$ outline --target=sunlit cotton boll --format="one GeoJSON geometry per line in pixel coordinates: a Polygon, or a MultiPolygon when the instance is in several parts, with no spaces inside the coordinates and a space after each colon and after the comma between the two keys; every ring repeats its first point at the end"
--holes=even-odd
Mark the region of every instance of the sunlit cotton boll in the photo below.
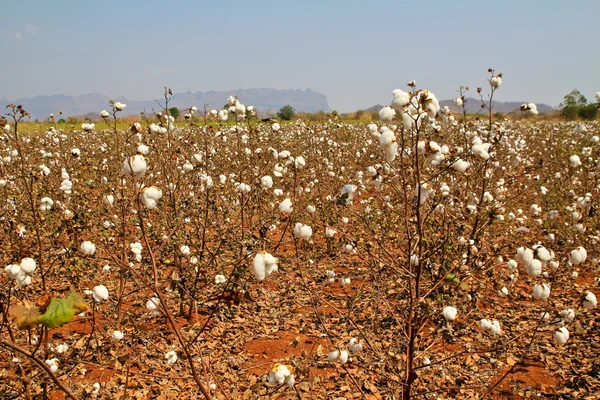
{"type": "Polygon", "coordinates": [[[348,345],[348,350],[349,348],[350,353],[355,354],[360,352],[363,350],[363,346],[358,339],[354,338],[351,338],[348,345]]]}
{"type": "Polygon", "coordinates": [[[454,98],[453,101],[454,106],[458,107],[462,107],[463,103],[463,99],[460,97],[456,97],[458,98],[454,98]]]}
{"type": "Polygon", "coordinates": [[[116,331],[113,331],[111,336],[113,341],[118,341],[122,340],[124,336],[123,332],[119,330],[114,330],[116,331]]]}
{"type": "Polygon", "coordinates": [[[240,183],[236,185],[236,190],[241,193],[248,193],[251,191],[251,187],[247,184],[243,183],[240,183]]]}
{"type": "Polygon", "coordinates": [[[122,111],[126,108],[126,104],[125,103],[117,102],[114,105],[115,109],[118,111],[122,111]]]}
{"type": "Polygon", "coordinates": [[[584,308],[589,310],[595,308],[597,304],[597,299],[594,293],[587,291],[583,298],[583,304],[584,308]]]}
{"type": "Polygon", "coordinates": [[[98,285],[93,288],[92,295],[95,302],[101,302],[108,299],[109,297],[109,293],[107,288],[103,285],[98,285]]]}
{"type": "Polygon", "coordinates": [[[296,224],[293,230],[294,235],[299,238],[303,239],[308,242],[310,239],[312,235],[312,229],[310,226],[302,224],[303,223],[296,223],[296,224]]]}
{"type": "Polygon", "coordinates": [[[393,99],[391,105],[392,108],[399,111],[401,110],[410,103],[410,93],[404,91],[400,89],[396,89],[392,91],[393,97],[393,99]]]}
{"type": "Polygon", "coordinates": [[[227,110],[225,109],[223,109],[219,111],[217,116],[219,120],[225,122],[228,120],[229,114],[227,110]]]}
{"type": "Polygon", "coordinates": [[[498,88],[502,83],[502,77],[500,76],[492,76],[490,79],[490,85],[494,88],[498,88]]]}
{"type": "Polygon", "coordinates": [[[456,171],[463,174],[470,165],[470,163],[459,158],[455,162],[451,164],[451,168],[456,171]]]}
{"type": "Polygon", "coordinates": [[[222,284],[226,282],[227,280],[227,278],[225,276],[221,274],[217,274],[215,277],[215,284],[222,284]]]}
{"type": "Polygon", "coordinates": [[[156,209],[158,202],[162,196],[162,190],[154,186],[143,188],[140,194],[140,201],[146,208],[151,209],[156,209]]]}
{"type": "Polygon", "coordinates": [[[124,175],[129,176],[135,175],[135,177],[139,179],[143,177],[146,171],[147,167],[146,161],[143,155],[139,154],[134,155],[134,156],[126,158],[123,163],[122,171],[124,175]]]}
{"type": "Polygon", "coordinates": [[[93,256],[96,250],[96,246],[90,241],[85,241],[81,243],[80,248],[80,252],[85,256],[93,256]]]}
{"type": "Polygon", "coordinates": [[[454,307],[450,306],[446,306],[443,310],[442,314],[444,318],[448,321],[452,321],[456,319],[457,313],[457,309],[454,307]]]}
{"type": "Polygon", "coordinates": [[[253,268],[255,275],[256,279],[261,282],[273,272],[278,271],[278,260],[273,256],[269,253],[265,252],[260,252],[255,255],[253,262],[253,268]]]}
{"type": "Polygon", "coordinates": [[[83,123],[81,127],[83,131],[89,132],[93,131],[95,127],[95,124],[93,123],[83,123]]]}
{"type": "Polygon", "coordinates": [[[566,327],[562,327],[555,331],[554,336],[555,341],[560,345],[564,345],[567,342],[569,338],[569,332],[567,328],[566,327]]]}
{"type": "Polygon", "coordinates": [[[541,284],[536,284],[533,289],[533,295],[536,300],[540,300],[545,301],[550,295],[550,290],[551,290],[549,285],[545,283],[541,284]]]}
{"type": "Polygon", "coordinates": [[[19,266],[20,266],[20,270],[26,274],[30,274],[34,272],[36,269],[36,264],[35,260],[29,257],[25,258],[23,258],[19,266]]]}
{"type": "Polygon", "coordinates": [[[267,175],[261,178],[261,187],[265,189],[271,189],[273,185],[273,180],[271,176],[267,175]]]}
{"type": "Polygon", "coordinates": [[[289,368],[287,366],[280,364],[276,364],[273,368],[269,373],[267,380],[269,384],[274,386],[277,385],[282,385],[285,383],[287,387],[292,388],[295,383],[295,379],[289,368]]]}
{"type": "Polygon", "coordinates": [[[291,200],[288,198],[287,198],[281,202],[279,206],[279,209],[281,213],[291,213],[293,209],[291,200]]]}
{"type": "Polygon", "coordinates": [[[525,263],[525,268],[526,272],[529,276],[534,277],[540,275],[542,272],[542,263],[540,260],[536,259],[532,259],[529,263],[525,263]]]}
{"type": "Polygon", "coordinates": [[[569,161],[572,167],[574,168],[578,167],[582,165],[582,163],[579,156],[577,155],[572,155],[569,157],[569,161]]]}
{"type": "Polygon", "coordinates": [[[581,264],[586,261],[587,255],[587,251],[581,246],[580,246],[576,249],[571,251],[569,255],[569,262],[573,265],[577,265],[581,264]]]}
{"type": "Polygon", "coordinates": [[[393,108],[389,106],[384,106],[379,112],[379,117],[382,122],[388,122],[393,120],[396,114],[396,112],[393,108]]]}
{"type": "Polygon", "coordinates": [[[178,359],[177,353],[173,350],[171,350],[165,354],[165,358],[167,362],[167,364],[172,365],[176,363],[178,359]]]}
{"type": "Polygon", "coordinates": [[[54,203],[54,202],[51,198],[47,197],[43,197],[40,201],[40,208],[39,206],[40,211],[49,211],[51,210],[54,203]]]}

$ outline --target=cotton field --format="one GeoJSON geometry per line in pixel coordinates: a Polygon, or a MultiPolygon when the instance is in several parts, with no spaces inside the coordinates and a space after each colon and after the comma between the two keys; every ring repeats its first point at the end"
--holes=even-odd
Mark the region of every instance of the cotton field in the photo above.
{"type": "Polygon", "coordinates": [[[166,90],[160,111],[143,113],[128,130],[118,127],[127,104],[112,101],[100,114],[101,120],[74,126],[50,124],[43,130],[26,131],[27,105],[9,105],[1,122],[0,196],[1,253],[5,268],[1,277],[0,390],[4,398],[185,398],[394,399],[415,397],[442,399],[517,396],[594,396],[600,384],[599,340],[599,252],[600,124],[543,120],[534,103],[525,103],[508,118],[498,119],[491,108],[494,94],[502,89],[503,75],[491,70],[481,89],[482,112],[467,116],[462,93],[450,107],[441,107],[433,89],[414,81],[391,92],[375,123],[348,123],[333,117],[324,122],[259,120],[253,107],[230,96],[223,108],[203,110],[192,103],[179,124],[169,113],[170,92],[166,90]]]}

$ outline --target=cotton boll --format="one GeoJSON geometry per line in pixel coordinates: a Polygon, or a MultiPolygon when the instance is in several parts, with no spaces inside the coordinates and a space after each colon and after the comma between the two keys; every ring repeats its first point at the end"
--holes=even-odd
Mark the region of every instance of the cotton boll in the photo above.
{"type": "Polygon", "coordinates": [[[335,229],[327,227],[325,233],[327,238],[333,238],[334,236],[337,232],[335,229]]]}
{"type": "Polygon", "coordinates": [[[355,338],[351,338],[349,342],[348,347],[349,351],[353,354],[357,353],[362,351],[363,347],[359,340],[358,340],[355,338]]]}
{"type": "Polygon", "coordinates": [[[45,360],[46,365],[49,367],[52,373],[56,373],[58,370],[58,359],[56,358],[51,358],[53,359],[49,359],[45,360]]]}
{"type": "Polygon", "coordinates": [[[498,75],[496,76],[492,76],[489,81],[490,85],[494,88],[497,89],[502,83],[502,77],[498,75]]]}
{"type": "Polygon", "coordinates": [[[452,321],[456,319],[457,313],[457,309],[454,307],[450,306],[446,306],[443,310],[443,317],[448,321],[452,321]]]}
{"type": "Polygon", "coordinates": [[[524,264],[526,265],[530,264],[533,259],[534,259],[534,255],[532,250],[524,247],[521,247],[517,249],[517,254],[516,258],[524,264]]]}
{"type": "Polygon", "coordinates": [[[93,256],[96,250],[96,246],[90,241],[84,241],[80,246],[80,252],[85,256],[93,256]]]}
{"type": "Polygon", "coordinates": [[[291,213],[293,209],[291,200],[288,198],[287,198],[281,202],[279,206],[279,209],[281,213],[286,213],[290,214],[291,213]]]}
{"type": "Polygon", "coordinates": [[[227,280],[225,276],[221,274],[217,274],[215,277],[215,284],[222,284],[226,282],[227,280]]]}
{"type": "Polygon", "coordinates": [[[559,315],[565,322],[571,322],[574,320],[575,316],[575,311],[572,309],[565,309],[560,312],[559,315]]]}
{"type": "Polygon", "coordinates": [[[111,336],[113,341],[119,341],[123,339],[124,335],[122,332],[123,331],[115,330],[112,334],[111,336]]]}
{"type": "Polygon", "coordinates": [[[273,180],[271,176],[266,175],[261,178],[261,187],[265,189],[271,189],[273,185],[273,180]]]}
{"type": "Polygon", "coordinates": [[[165,354],[165,359],[167,360],[167,364],[172,365],[176,363],[178,359],[178,355],[177,354],[173,349],[165,354]]]}
{"type": "Polygon", "coordinates": [[[479,326],[482,330],[486,331],[490,329],[492,325],[490,321],[486,319],[482,319],[479,323],[479,326]]]}
{"type": "Polygon", "coordinates": [[[338,357],[339,359],[340,351],[338,350],[333,350],[328,353],[328,361],[333,362],[337,361],[338,357]]]}
{"type": "Polygon", "coordinates": [[[540,275],[542,272],[542,263],[541,261],[537,259],[532,259],[529,264],[525,264],[525,268],[526,272],[529,276],[534,277],[540,275]]]}
{"type": "Polygon", "coordinates": [[[147,164],[144,156],[140,154],[137,154],[133,156],[125,159],[123,163],[122,171],[124,175],[129,176],[135,175],[136,179],[141,179],[145,173],[147,168],[147,164]]]}
{"type": "Polygon", "coordinates": [[[396,112],[392,107],[388,106],[384,106],[379,112],[379,117],[382,122],[388,122],[393,120],[396,115],[396,112]]]}
{"type": "Polygon", "coordinates": [[[117,102],[113,104],[115,105],[114,106],[117,111],[122,111],[126,108],[126,104],[125,103],[117,102]]]}
{"type": "Polygon", "coordinates": [[[313,214],[313,213],[317,211],[316,210],[315,206],[312,205],[308,205],[306,209],[306,210],[308,213],[313,214]]]}
{"type": "Polygon", "coordinates": [[[450,167],[454,170],[460,173],[465,173],[466,169],[470,166],[470,163],[459,158],[453,163],[452,163],[450,167]]]}
{"type": "Polygon", "coordinates": [[[349,356],[349,352],[346,350],[341,350],[339,356],[339,360],[342,365],[344,365],[347,363],[349,356]]]}
{"type": "Polygon", "coordinates": [[[255,255],[253,262],[253,267],[256,279],[261,282],[274,271],[278,270],[277,259],[270,254],[266,252],[260,252],[255,255]]]}
{"type": "Polygon", "coordinates": [[[191,254],[191,250],[189,246],[185,245],[181,245],[183,246],[180,246],[180,253],[185,256],[189,256],[191,254]]]}
{"type": "Polygon", "coordinates": [[[503,288],[497,291],[498,296],[502,298],[504,298],[508,296],[509,292],[507,288],[505,287],[503,287],[503,288]]]}
{"type": "Polygon", "coordinates": [[[19,266],[21,271],[26,274],[30,274],[34,272],[36,269],[36,263],[34,259],[27,257],[28,258],[23,258],[19,266]]]}
{"type": "Polygon", "coordinates": [[[533,295],[536,300],[540,300],[544,301],[549,298],[550,292],[550,287],[548,284],[544,283],[542,284],[536,284],[533,289],[533,295]]]}
{"type": "Polygon", "coordinates": [[[97,302],[101,302],[108,299],[109,297],[109,293],[107,288],[103,285],[99,285],[94,287],[92,293],[93,299],[97,302]]]}
{"type": "Polygon", "coordinates": [[[302,223],[296,223],[296,224],[293,230],[294,235],[308,242],[310,239],[312,235],[312,229],[310,226],[301,224],[302,223]]]}
{"type": "Polygon", "coordinates": [[[584,296],[583,300],[583,304],[584,308],[589,310],[595,308],[597,304],[597,299],[594,293],[588,291],[584,296]]]}
{"type": "Polygon", "coordinates": [[[560,345],[564,345],[567,342],[569,338],[569,332],[567,328],[566,327],[562,327],[555,331],[554,336],[555,341],[560,345]]]}
{"type": "Polygon", "coordinates": [[[456,97],[458,98],[454,98],[453,101],[454,106],[458,107],[462,107],[463,105],[463,99],[460,97],[456,97]]]}
{"type": "Polygon", "coordinates": [[[587,257],[587,251],[581,246],[580,246],[576,249],[571,251],[569,255],[569,262],[574,265],[578,265],[584,263],[587,257]]]}
{"type": "Polygon", "coordinates": [[[577,155],[573,155],[569,157],[569,161],[572,167],[574,168],[578,167],[582,165],[582,163],[579,156],[577,155]]]}
{"type": "Polygon", "coordinates": [[[147,309],[152,312],[153,315],[157,315],[159,314],[158,310],[158,306],[160,303],[160,299],[157,297],[153,297],[147,301],[145,305],[146,309],[147,309]]]}

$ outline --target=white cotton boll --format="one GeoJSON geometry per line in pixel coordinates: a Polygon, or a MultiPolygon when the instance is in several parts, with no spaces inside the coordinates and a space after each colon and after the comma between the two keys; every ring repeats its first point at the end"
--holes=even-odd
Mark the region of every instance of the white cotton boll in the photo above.
{"type": "Polygon", "coordinates": [[[225,276],[221,274],[217,274],[215,277],[215,284],[222,284],[226,282],[227,280],[225,276]]]}
{"type": "Polygon", "coordinates": [[[571,322],[574,320],[575,316],[575,311],[572,309],[565,309],[560,312],[559,315],[565,322],[571,322]]]}
{"type": "Polygon", "coordinates": [[[502,84],[502,77],[500,76],[492,76],[489,81],[491,86],[496,89],[502,84]]]}
{"type": "Polygon", "coordinates": [[[504,298],[508,296],[509,292],[507,288],[505,287],[503,287],[503,288],[497,291],[498,296],[502,298],[504,298]]]}
{"type": "Polygon", "coordinates": [[[342,365],[344,365],[347,363],[349,356],[349,352],[346,350],[342,350],[340,351],[339,360],[342,365]]]}
{"type": "Polygon", "coordinates": [[[103,285],[98,285],[93,288],[92,294],[94,301],[99,302],[101,302],[108,299],[109,297],[109,293],[107,288],[103,285]]]}
{"type": "Polygon", "coordinates": [[[273,123],[271,127],[272,131],[277,132],[281,129],[281,127],[279,123],[275,122],[276,123],[273,123]]]}
{"type": "Polygon", "coordinates": [[[340,351],[338,350],[333,350],[328,353],[328,361],[333,362],[337,361],[340,355],[340,351]]]}
{"type": "Polygon", "coordinates": [[[51,359],[45,360],[46,366],[47,364],[52,373],[56,373],[58,370],[58,359],[56,358],[51,359]]]}
{"type": "Polygon", "coordinates": [[[105,205],[110,206],[112,207],[114,203],[114,196],[110,194],[106,195],[104,195],[102,199],[105,205]]]}
{"type": "Polygon", "coordinates": [[[470,163],[459,158],[452,164],[451,163],[451,168],[456,171],[463,174],[470,165],[470,163]]]}
{"type": "Polygon", "coordinates": [[[327,238],[333,238],[334,236],[337,232],[335,229],[327,227],[325,233],[327,238]]]}
{"type": "Polygon", "coordinates": [[[274,189],[273,194],[278,197],[282,196],[283,194],[283,190],[281,189],[274,189]]]}
{"type": "Polygon", "coordinates": [[[160,299],[157,297],[153,297],[147,301],[145,305],[146,309],[153,312],[153,313],[157,312],[158,308],[158,306],[160,303],[160,299]]]}
{"type": "Polygon", "coordinates": [[[294,235],[308,242],[310,239],[312,235],[312,229],[310,226],[299,223],[296,223],[296,224],[293,230],[294,235]]]}
{"type": "Polygon", "coordinates": [[[433,193],[433,190],[429,188],[427,184],[425,183],[419,186],[418,184],[415,188],[415,199],[418,199],[420,205],[424,204],[431,193],[433,193]]]}
{"type": "Polygon", "coordinates": [[[114,330],[116,331],[113,331],[111,336],[113,341],[118,341],[122,340],[124,336],[123,332],[119,330],[114,330]]]}
{"type": "Polygon", "coordinates": [[[525,268],[526,272],[529,276],[534,277],[540,275],[542,272],[542,263],[539,259],[534,259],[529,262],[529,264],[525,264],[525,268]]]}
{"type": "Polygon", "coordinates": [[[85,256],[93,256],[96,250],[96,246],[90,241],[84,241],[80,246],[80,252],[85,256]]]}
{"type": "Polygon", "coordinates": [[[577,155],[573,155],[569,157],[569,161],[570,163],[573,168],[578,167],[582,165],[582,163],[579,156],[577,155]]]}
{"type": "Polygon", "coordinates": [[[306,164],[306,162],[303,156],[296,156],[294,160],[294,165],[296,169],[300,170],[304,168],[306,164]]]}
{"type": "Polygon", "coordinates": [[[281,213],[291,213],[293,209],[291,200],[288,198],[287,198],[281,202],[279,206],[279,209],[281,213]]]}
{"type": "Polygon", "coordinates": [[[162,190],[155,186],[151,186],[143,189],[140,194],[140,199],[142,203],[145,207],[149,209],[153,209],[157,207],[158,202],[162,196],[162,190]]]}
{"type": "Polygon", "coordinates": [[[255,255],[253,262],[253,267],[256,279],[261,282],[268,276],[273,272],[278,270],[277,259],[270,254],[266,252],[260,252],[255,255]]]}
{"type": "Polygon", "coordinates": [[[515,270],[517,270],[516,269],[518,265],[516,261],[511,259],[507,262],[507,266],[511,272],[515,270]]]}
{"type": "Polygon", "coordinates": [[[10,278],[14,280],[18,279],[22,274],[20,265],[16,264],[12,264],[5,267],[5,272],[7,272],[10,278]]]}
{"type": "Polygon", "coordinates": [[[284,382],[288,388],[290,388],[294,387],[295,383],[295,379],[294,375],[291,374],[286,377],[284,382]]]}
{"type": "Polygon", "coordinates": [[[29,274],[33,273],[36,269],[36,263],[34,259],[27,257],[28,258],[23,258],[19,266],[20,267],[20,271],[24,272],[25,274],[29,274]]]}
{"type": "Polygon", "coordinates": [[[83,123],[81,127],[82,129],[83,130],[87,132],[93,131],[95,127],[95,124],[93,123],[83,123]]]}
{"type": "Polygon", "coordinates": [[[395,110],[399,110],[399,111],[410,103],[411,94],[400,89],[396,89],[392,91],[393,96],[393,100],[391,105],[395,110]]]}
{"type": "Polygon", "coordinates": [[[122,111],[126,108],[126,104],[125,103],[117,102],[113,104],[115,105],[114,106],[117,111],[122,111]]]}
{"type": "Polygon", "coordinates": [[[167,364],[172,365],[176,363],[178,359],[178,355],[177,354],[173,349],[165,354],[165,359],[167,360],[167,364]]]}
{"type": "Polygon", "coordinates": [[[351,338],[349,342],[348,347],[349,351],[353,354],[355,354],[362,351],[363,350],[363,346],[360,342],[360,341],[355,338],[351,338]]]}
{"type": "Polygon", "coordinates": [[[533,250],[524,247],[520,247],[517,249],[517,253],[516,258],[524,264],[527,265],[531,263],[531,262],[534,258],[533,250]]]}
{"type": "Polygon", "coordinates": [[[266,175],[261,178],[261,187],[265,189],[271,189],[273,185],[273,180],[271,176],[266,175]]]}
{"type": "Polygon", "coordinates": [[[133,156],[126,158],[123,163],[122,171],[124,175],[129,176],[135,175],[138,179],[142,178],[145,173],[147,168],[147,164],[144,156],[140,154],[137,154],[133,156]]]}
{"type": "Polygon", "coordinates": [[[569,262],[574,265],[578,265],[584,263],[587,257],[587,251],[581,246],[580,246],[576,249],[571,251],[569,255],[569,262]]]}
{"type": "Polygon", "coordinates": [[[103,118],[108,118],[109,116],[109,115],[108,111],[104,110],[103,109],[100,113],[100,117],[103,118]]]}
{"type": "Polygon", "coordinates": [[[396,114],[396,112],[393,108],[389,106],[384,106],[379,112],[379,117],[382,122],[388,122],[393,120],[396,114]]]}
{"type": "Polygon", "coordinates": [[[228,120],[229,115],[228,110],[224,109],[223,109],[218,112],[218,118],[219,120],[224,122],[228,120]]]}
{"type": "Polygon", "coordinates": [[[344,185],[341,191],[341,195],[340,197],[341,199],[345,199],[347,201],[353,201],[355,192],[357,191],[357,186],[355,185],[347,184],[345,185],[344,185]]]}
{"type": "Polygon", "coordinates": [[[180,253],[185,256],[189,256],[191,253],[190,247],[186,245],[182,245],[181,247],[180,245],[180,253]]]}
{"type": "Polygon", "coordinates": [[[419,258],[417,254],[412,254],[410,258],[410,265],[414,267],[419,265],[419,258]]]}
{"type": "Polygon", "coordinates": [[[458,107],[462,107],[463,105],[463,99],[460,97],[456,97],[458,98],[454,98],[453,101],[454,106],[458,107]]]}
{"type": "Polygon", "coordinates": [[[554,336],[555,341],[560,345],[564,345],[567,342],[569,338],[569,332],[567,328],[566,327],[562,327],[555,331],[554,336]]]}
{"type": "Polygon", "coordinates": [[[251,187],[248,185],[244,183],[238,183],[236,187],[237,191],[241,193],[248,193],[251,191],[251,187]]]}
{"type": "Polygon", "coordinates": [[[540,300],[544,301],[549,298],[550,292],[550,287],[548,284],[544,283],[542,284],[536,284],[533,289],[533,295],[536,300],[540,300]]]}
{"type": "Polygon", "coordinates": [[[479,326],[482,330],[486,331],[490,329],[491,329],[492,325],[491,321],[490,321],[486,319],[481,319],[480,323],[479,321],[479,326]]]}
{"type": "Polygon", "coordinates": [[[583,304],[584,308],[589,310],[595,308],[597,304],[597,299],[594,293],[588,291],[584,296],[583,300],[583,304]]]}
{"type": "Polygon", "coordinates": [[[501,328],[499,323],[497,320],[493,320],[495,321],[492,321],[490,329],[489,328],[489,333],[493,335],[500,335],[501,333],[501,328]]]}
{"type": "Polygon", "coordinates": [[[457,313],[457,309],[454,307],[450,306],[446,306],[443,310],[443,317],[448,321],[452,321],[456,319],[457,313]]]}

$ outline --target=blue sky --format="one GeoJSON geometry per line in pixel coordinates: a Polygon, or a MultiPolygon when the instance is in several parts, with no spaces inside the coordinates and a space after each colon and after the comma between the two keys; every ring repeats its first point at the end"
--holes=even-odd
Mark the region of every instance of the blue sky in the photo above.
{"type": "Polygon", "coordinates": [[[236,1],[90,1],[4,0],[2,6],[3,22],[0,26],[0,52],[3,64],[0,74],[0,97],[15,98],[57,94],[77,95],[93,92],[136,99],[159,98],[165,85],[177,92],[264,87],[286,89],[311,89],[326,94],[332,108],[347,111],[390,102],[392,90],[415,78],[419,87],[428,88],[442,99],[454,97],[460,84],[475,87],[485,85],[489,66],[504,74],[504,82],[497,95],[498,100],[536,102],[557,105],[571,89],[578,88],[590,101],[600,88],[600,57],[597,18],[600,14],[600,0],[458,1],[326,1],[236,1]]]}

